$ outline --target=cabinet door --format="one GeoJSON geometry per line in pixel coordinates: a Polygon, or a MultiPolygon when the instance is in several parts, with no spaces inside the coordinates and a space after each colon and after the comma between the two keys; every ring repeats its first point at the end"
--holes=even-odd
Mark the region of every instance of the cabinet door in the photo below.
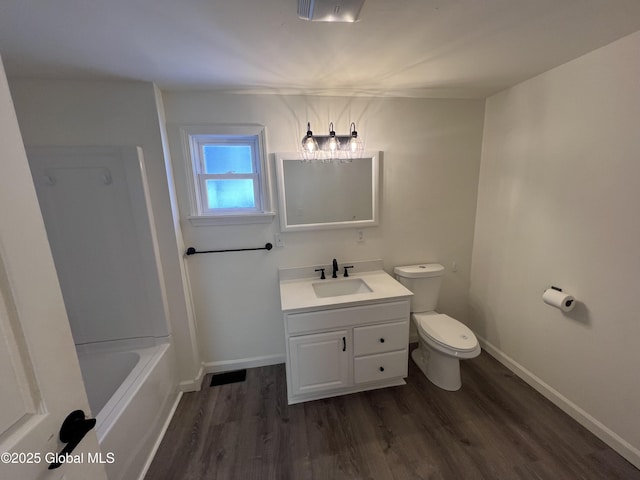
{"type": "Polygon", "coordinates": [[[292,391],[293,395],[303,394],[340,388],[349,385],[349,377],[350,339],[348,330],[300,336],[289,338],[290,360],[289,365],[292,391]]]}

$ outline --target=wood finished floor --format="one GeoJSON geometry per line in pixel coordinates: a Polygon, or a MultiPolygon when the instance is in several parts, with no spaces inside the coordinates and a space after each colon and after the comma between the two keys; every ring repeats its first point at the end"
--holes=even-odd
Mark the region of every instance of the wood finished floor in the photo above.
{"type": "Polygon", "coordinates": [[[246,382],[208,388],[209,377],[205,378],[202,391],[184,394],[145,480],[250,479],[298,480],[369,479],[383,480],[425,479],[468,480],[477,479],[542,480],[583,479],[587,480],[640,479],[638,470],[483,351],[478,358],[462,362],[463,388],[457,392],[445,392],[432,385],[410,359],[408,385],[287,406],[284,364],[247,370],[246,382]]]}

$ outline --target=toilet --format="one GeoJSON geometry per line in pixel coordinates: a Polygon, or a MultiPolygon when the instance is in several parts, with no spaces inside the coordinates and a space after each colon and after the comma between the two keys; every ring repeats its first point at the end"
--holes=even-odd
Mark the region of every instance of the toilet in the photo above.
{"type": "Polygon", "coordinates": [[[455,391],[461,388],[459,360],[477,357],[481,353],[481,348],[475,335],[469,328],[457,320],[447,315],[437,313],[435,309],[445,268],[439,264],[419,264],[421,265],[400,266],[394,268],[395,278],[414,294],[411,300],[411,318],[417,328],[419,339],[419,346],[411,352],[412,359],[431,382],[444,390],[455,391]]]}

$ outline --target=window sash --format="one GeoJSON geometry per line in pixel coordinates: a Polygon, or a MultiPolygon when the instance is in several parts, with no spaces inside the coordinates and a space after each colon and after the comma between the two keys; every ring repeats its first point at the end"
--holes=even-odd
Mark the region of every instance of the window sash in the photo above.
{"type": "Polygon", "coordinates": [[[200,191],[200,208],[202,213],[210,215],[249,212],[254,213],[263,211],[262,207],[261,198],[260,177],[256,174],[198,174],[198,183],[200,191]],[[251,179],[253,186],[254,207],[213,208],[209,208],[209,199],[207,189],[207,180],[236,180],[238,179],[251,179]]]}
{"type": "Polygon", "coordinates": [[[241,146],[250,148],[251,164],[252,172],[240,172],[243,173],[255,173],[257,170],[257,148],[257,140],[255,139],[241,141],[225,139],[224,140],[214,141],[209,140],[207,141],[202,141],[198,143],[199,163],[199,172],[205,174],[206,174],[206,160],[204,151],[207,146],[241,146]]]}
{"type": "Polygon", "coordinates": [[[255,213],[260,213],[264,212],[262,203],[263,185],[260,156],[259,141],[258,136],[212,135],[194,135],[192,139],[192,155],[198,155],[194,162],[196,182],[198,186],[198,209],[200,215],[221,215],[255,213]],[[253,173],[235,173],[231,172],[222,174],[205,173],[205,166],[204,147],[208,145],[241,145],[250,147],[253,173]],[[251,179],[253,183],[254,207],[214,208],[209,208],[209,198],[205,181],[217,179],[251,179]]]}

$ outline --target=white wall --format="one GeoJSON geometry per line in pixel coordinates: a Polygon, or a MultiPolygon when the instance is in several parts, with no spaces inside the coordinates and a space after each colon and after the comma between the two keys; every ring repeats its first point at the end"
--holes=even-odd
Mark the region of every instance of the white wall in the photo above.
{"type": "Polygon", "coordinates": [[[640,330],[640,216],[637,211],[640,204],[640,32],[620,40],[487,99],[470,290],[474,311],[470,321],[472,329],[487,340],[495,353],[562,406],[611,443],[640,467],[640,384],[638,375],[640,330]],[[552,283],[568,291],[582,302],[567,315],[542,303],[541,292],[552,283]]]}
{"type": "MultiPolygon", "coordinates": [[[[329,264],[334,256],[340,263],[382,257],[389,272],[395,265],[426,261],[440,261],[448,267],[439,309],[464,320],[468,317],[467,298],[484,108],[484,101],[474,100],[390,99],[243,95],[208,92],[163,92],[163,93],[172,156],[185,243],[200,250],[260,246],[273,241],[273,234],[279,231],[278,219],[267,225],[193,227],[184,219],[188,213],[185,183],[184,154],[177,128],[178,124],[219,123],[258,123],[266,126],[268,152],[295,152],[310,120],[314,134],[325,134],[332,120],[337,134],[348,133],[350,121],[355,121],[368,150],[384,150],[381,172],[381,226],[365,230],[365,243],[357,243],[355,229],[309,232],[290,232],[282,234],[286,246],[270,251],[197,255],[187,258],[203,359],[210,370],[283,361],[285,352],[282,314],[280,310],[277,271],[279,266],[329,264]],[[458,266],[456,274],[449,271],[454,260],[458,266]]],[[[330,196],[332,185],[325,185],[330,196]]]]}
{"type": "Polygon", "coordinates": [[[169,308],[169,318],[178,361],[180,379],[184,381],[193,380],[199,367],[194,358],[184,289],[180,269],[181,258],[176,245],[176,233],[173,222],[161,132],[161,128],[155,88],[151,83],[129,82],[46,80],[10,80],[10,86],[24,142],[27,147],[38,146],[75,145],[104,146],[115,145],[142,146],[146,167],[169,308]]]}

